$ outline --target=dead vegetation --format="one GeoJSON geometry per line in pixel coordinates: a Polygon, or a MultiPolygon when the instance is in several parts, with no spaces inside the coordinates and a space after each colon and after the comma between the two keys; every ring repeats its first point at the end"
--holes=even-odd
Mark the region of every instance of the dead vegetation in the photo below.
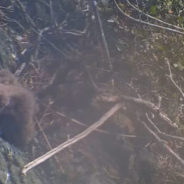
{"type": "MultiPolygon", "coordinates": [[[[13,7],[11,0],[4,6],[13,8],[12,14],[8,10],[2,10],[4,24],[2,29],[9,28],[15,30],[13,37],[16,43],[16,52],[19,62],[16,67],[10,66],[11,70],[18,76],[21,82],[35,92],[38,98],[40,109],[37,119],[37,134],[32,144],[28,150],[32,153],[30,157],[32,161],[24,166],[22,172],[28,175],[29,170],[42,163],[38,169],[43,181],[50,183],[130,183],[182,183],[184,162],[183,154],[183,74],[173,67],[175,56],[182,57],[182,36],[175,34],[182,32],[177,27],[171,28],[162,26],[163,31],[151,27],[153,23],[146,23],[147,28],[138,23],[146,24],[144,20],[131,22],[134,11],[123,7],[121,3],[114,1],[106,6],[99,2],[98,7],[92,3],[96,1],[60,1],[55,0],[34,2],[30,3],[17,0],[13,7]],[[12,15],[15,11],[14,6],[19,10],[19,14],[25,17],[21,19],[18,17],[12,21],[12,15]],[[37,11],[35,16],[32,10],[37,10],[36,7],[43,7],[43,12],[37,11]],[[167,33],[166,30],[172,31],[176,33],[167,33]],[[28,12],[25,4],[30,8],[28,12]],[[45,172],[40,173],[43,167],[45,172]],[[46,14],[49,18],[45,20],[46,14]]],[[[161,26],[153,26],[159,28],[161,26]]]]}

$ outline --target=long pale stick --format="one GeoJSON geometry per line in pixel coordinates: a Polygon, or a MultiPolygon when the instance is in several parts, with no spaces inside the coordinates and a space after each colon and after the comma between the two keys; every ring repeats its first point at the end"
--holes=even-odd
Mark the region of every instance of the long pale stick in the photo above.
{"type": "Polygon", "coordinates": [[[120,103],[118,103],[115,105],[101,117],[98,121],[94,123],[89,127],[85,130],[79,134],[68,140],[56,147],[49,151],[43,155],[30,162],[23,167],[22,172],[24,174],[25,174],[31,169],[35,167],[41,163],[45,161],[57,153],[66,148],[79,141],[84,138],[90,134],[105,123],[108,119],[122,107],[122,104],[120,103]]]}

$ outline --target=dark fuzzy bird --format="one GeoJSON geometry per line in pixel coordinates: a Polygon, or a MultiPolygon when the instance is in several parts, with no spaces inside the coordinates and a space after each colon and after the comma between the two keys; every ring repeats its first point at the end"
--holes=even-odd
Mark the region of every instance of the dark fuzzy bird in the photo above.
{"type": "Polygon", "coordinates": [[[0,133],[2,138],[18,147],[24,147],[33,137],[35,130],[35,126],[34,119],[33,121],[36,112],[37,106],[36,104],[34,95],[28,90],[23,87],[22,86],[17,80],[13,74],[6,70],[2,70],[1,72],[0,70],[0,133]]]}

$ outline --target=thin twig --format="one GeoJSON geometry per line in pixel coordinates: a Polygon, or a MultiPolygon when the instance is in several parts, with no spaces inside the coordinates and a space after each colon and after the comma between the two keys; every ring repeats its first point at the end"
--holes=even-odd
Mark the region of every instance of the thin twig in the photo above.
{"type": "Polygon", "coordinates": [[[151,125],[152,125],[157,132],[159,134],[165,137],[166,138],[174,139],[175,140],[184,141],[184,138],[183,137],[171,135],[161,131],[150,118],[146,112],[146,116],[151,125]]]}
{"type": "Polygon", "coordinates": [[[176,128],[177,128],[176,122],[175,124],[173,121],[166,115],[168,114],[166,114],[160,110],[160,108],[151,102],[144,100],[140,98],[137,98],[124,95],[121,95],[122,98],[126,100],[132,101],[136,103],[144,105],[149,108],[153,111],[159,115],[159,117],[169,124],[171,127],[176,128]]]}
{"type": "Polygon", "coordinates": [[[50,15],[51,20],[54,24],[55,26],[56,24],[54,13],[53,6],[53,2],[54,1],[50,0],[49,1],[50,15]]]}
{"type": "Polygon", "coordinates": [[[16,24],[17,24],[17,27],[18,25],[20,29],[24,31],[25,29],[25,27],[15,19],[10,18],[6,16],[4,17],[6,18],[2,17],[1,16],[1,20],[8,22],[12,22],[16,24]]]}
{"type": "Polygon", "coordinates": [[[173,74],[172,73],[170,64],[168,60],[168,58],[166,61],[168,66],[169,74],[168,76],[171,81],[173,84],[178,90],[184,99],[184,93],[180,87],[179,87],[173,78],[173,74]]]}
{"type": "MultiPolygon", "coordinates": [[[[87,127],[87,125],[73,118],[71,118],[65,115],[64,113],[60,112],[56,112],[56,114],[69,120],[72,122],[77,124],[78,125],[85,127],[87,127]]],[[[124,134],[115,134],[115,135],[120,136],[121,137],[134,138],[138,137],[136,135],[124,134]]],[[[111,133],[105,130],[100,129],[96,129],[95,131],[101,133],[103,133],[109,135],[114,135],[113,133],[111,133]]]]}
{"type": "Polygon", "coordinates": [[[45,32],[49,30],[49,28],[48,27],[44,28],[38,32],[40,33],[36,35],[38,36],[37,41],[37,42],[35,50],[34,59],[36,62],[39,52],[41,43],[41,39],[44,33],[45,32]]]}
{"type": "MultiPolygon", "coordinates": [[[[45,31],[50,29],[46,28],[45,28],[41,30],[36,30],[38,29],[36,25],[32,19],[26,11],[26,9],[20,0],[16,0],[17,3],[21,9],[24,14],[27,21],[32,25],[31,30],[38,35],[38,39],[40,42],[42,37],[54,50],[55,50],[63,56],[66,57],[67,55],[64,51],[60,49],[52,42],[44,36],[43,35],[43,30],[45,33],[45,31]]],[[[69,32],[70,31],[66,32],[67,33],[69,33],[69,32]]],[[[37,54],[36,52],[35,57],[37,54]]],[[[70,33],[71,34],[71,31],[70,33]]]]}
{"type": "Polygon", "coordinates": [[[16,70],[14,74],[15,74],[15,76],[19,77],[22,73],[26,66],[26,63],[25,62],[21,64],[16,70]]]}
{"type": "Polygon", "coordinates": [[[168,152],[177,160],[178,160],[181,165],[184,166],[184,160],[175,152],[168,146],[167,142],[162,139],[152,130],[151,130],[145,122],[141,122],[144,126],[149,132],[149,133],[153,135],[153,136],[158,142],[160,144],[164,147],[167,151],[168,152]]]}
{"type": "Polygon", "coordinates": [[[16,0],[17,3],[21,9],[24,14],[26,19],[28,22],[29,23],[35,28],[36,28],[36,25],[32,19],[26,11],[26,8],[25,7],[20,0],[16,0]]]}
{"type": "MultiPolygon", "coordinates": [[[[43,129],[39,122],[37,122],[37,124],[38,128],[42,135],[44,140],[45,141],[47,145],[49,150],[52,150],[53,148],[50,142],[43,129]]],[[[53,157],[55,161],[57,166],[58,166],[58,169],[60,169],[61,173],[64,173],[64,168],[63,168],[61,163],[58,157],[56,156],[58,155],[54,155],[53,157]]]]}
{"type": "MultiPolygon", "coordinates": [[[[49,140],[42,127],[41,123],[43,120],[47,111],[49,110],[50,106],[50,104],[48,103],[45,109],[44,110],[44,111],[39,121],[36,122],[36,124],[38,127],[39,131],[40,131],[45,142],[49,150],[52,150],[53,148],[49,140]]],[[[55,155],[54,155],[53,159],[54,158],[56,163],[58,167],[61,171],[63,174],[64,172],[64,170],[61,164],[58,163],[60,163],[59,158],[55,155]]]]}
{"type": "Polygon", "coordinates": [[[184,29],[180,27],[166,22],[161,20],[146,13],[141,10],[132,4],[131,4],[129,0],[126,0],[129,5],[133,8],[147,17],[149,17],[149,18],[159,22],[168,26],[169,26],[173,27],[182,31],[184,31],[184,29]]]}
{"type": "Polygon", "coordinates": [[[105,35],[102,22],[100,16],[98,9],[96,0],[92,0],[93,5],[95,13],[96,13],[97,19],[99,26],[101,34],[102,40],[105,50],[105,52],[107,56],[107,58],[109,65],[110,70],[112,70],[113,67],[110,54],[108,46],[105,35]]]}
{"type": "Polygon", "coordinates": [[[83,30],[77,30],[73,29],[69,30],[61,29],[61,30],[64,34],[68,34],[76,36],[82,36],[87,33],[88,28],[88,24],[87,23],[83,30]]]}
{"type": "Polygon", "coordinates": [[[45,133],[42,127],[38,121],[36,124],[38,127],[38,129],[41,133],[43,137],[43,138],[45,141],[49,149],[52,149],[52,147],[48,139],[48,138],[45,133]]]}
{"type": "Polygon", "coordinates": [[[50,46],[60,54],[65,57],[68,55],[64,52],[64,51],[59,48],[51,41],[44,36],[42,35],[43,33],[40,35],[40,31],[36,30],[35,28],[31,27],[31,30],[38,35],[39,35],[47,42],[50,46]]]}
{"type": "Polygon", "coordinates": [[[85,67],[90,83],[91,81],[91,84],[96,92],[99,92],[99,88],[97,84],[96,84],[90,71],[89,72],[89,67],[87,66],[85,67]]]}
{"type": "Polygon", "coordinates": [[[114,0],[114,2],[117,8],[122,14],[130,19],[139,23],[145,24],[150,26],[162,29],[173,32],[184,35],[184,32],[179,31],[171,28],[155,24],[151,23],[138,19],[135,18],[129,15],[121,9],[119,5],[118,4],[117,0],[114,0]]]}
{"type": "Polygon", "coordinates": [[[94,131],[101,126],[113,115],[118,111],[121,109],[122,105],[121,103],[117,103],[117,104],[113,106],[110,110],[103,115],[100,119],[85,130],[79,134],[70,139],[56,147],[43,155],[25,165],[22,170],[22,173],[25,174],[31,169],[50,158],[57,153],[66,148],[81,140],[89,135],[94,131]]]}
{"type": "Polygon", "coordinates": [[[131,101],[135,103],[143,105],[148,108],[152,110],[153,112],[157,113],[158,116],[163,120],[168,123],[168,125],[174,128],[177,128],[177,124],[172,121],[167,115],[168,114],[166,114],[160,110],[160,107],[156,105],[149,101],[144,100],[140,98],[133,97],[124,95],[117,96],[113,95],[115,96],[105,96],[101,95],[100,98],[102,100],[108,102],[117,102],[122,100],[122,99],[124,100],[131,101]]]}
{"type": "Polygon", "coordinates": [[[173,173],[182,178],[184,178],[184,173],[180,173],[175,171],[170,171],[173,173]]]}

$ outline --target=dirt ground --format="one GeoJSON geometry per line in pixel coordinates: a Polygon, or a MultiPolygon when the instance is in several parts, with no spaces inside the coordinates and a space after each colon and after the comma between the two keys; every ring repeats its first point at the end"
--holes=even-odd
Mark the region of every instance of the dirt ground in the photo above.
{"type": "MultiPolygon", "coordinates": [[[[24,31],[12,31],[19,57],[19,68],[11,64],[9,68],[17,75],[21,84],[34,93],[39,107],[39,111],[35,119],[37,125],[34,139],[25,150],[29,156],[29,160],[33,160],[85,130],[99,119],[117,103],[121,103],[122,108],[108,119],[102,127],[80,141],[68,147],[40,165],[33,169],[39,176],[41,181],[45,184],[78,184],[121,184],[145,184],[149,183],[168,184],[178,184],[183,183],[183,162],[182,158],[183,148],[183,87],[183,36],[134,22],[123,16],[110,4],[108,8],[100,5],[97,11],[94,7],[86,10],[86,1],[75,2],[71,1],[54,2],[54,9],[57,13],[54,20],[44,21],[47,8],[40,12],[39,6],[50,7],[40,1],[38,5],[30,2],[27,4],[32,8],[26,13],[22,10],[22,6],[18,6],[27,20],[17,19],[26,26],[24,31]],[[98,16],[100,13],[102,28],[98,16]],[[33,9],[38,11],[33,15],[33,9]],[[38,31],[33,23],[39,27],[38,31]],[[62,6],[55,6],[57,3],[62,6]]],[[[12,15],[4,12],[7,17],[12,15]]],[[[6,60],[1,56],[2,61],[6,60]]]]}

